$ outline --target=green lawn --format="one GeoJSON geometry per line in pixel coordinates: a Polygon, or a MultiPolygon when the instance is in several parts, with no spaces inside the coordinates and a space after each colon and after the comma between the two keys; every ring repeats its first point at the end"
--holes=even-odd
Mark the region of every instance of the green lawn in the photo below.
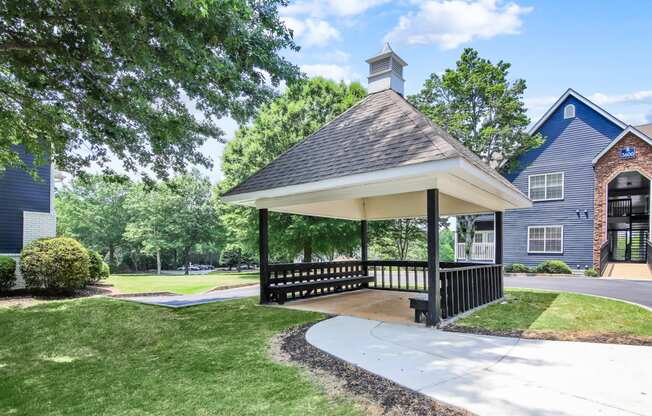
{"type": "Polygon", "coordinates": [[[513,289],[506,291],[507,304],[492,305],[456,322],[456,326],[484,329],[491,331],[500,331],[549,332],[586,334],[591,333],[643,337],[652,337],[652,312],[637,306],[622,302],[590,296],[568,293],[559,293],[513,289]]]}
{"type": "Polygon", "coordinates": [[[163,275],[159,276],[155,275],[112,275],[104,282],[112,284],[122,293],[166,292],[171,292],[181,294],[190,294],[201,293],[219,286],[228,286],[246,284],[254,284],[259,281],[258,272],[245,272],[241,273],[233,272],[214,272],[204,275],[163,275]]]}
{"type": "Polygon", "coordinates": [[[267,355],[267,343],[271,336],[290,326],[315,321],[323,317],[316,313],[257,306],[254,298],[210,304],[177,310],[144,305],[113,299],[93,299],[53,302],[22,309],[0,309],[0,414],[5,415],[271,415],[361,415],[360,408],[348,399],[328,397],[298,369],[273,362],[267,355]]]}

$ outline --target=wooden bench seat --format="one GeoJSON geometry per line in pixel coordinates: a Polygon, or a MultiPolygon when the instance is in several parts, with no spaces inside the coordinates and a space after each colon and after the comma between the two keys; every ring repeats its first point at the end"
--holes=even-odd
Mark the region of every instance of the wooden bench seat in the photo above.
{"type": "Polygon", "coordinates": [[[416,323],[421,323],[422,319],[426,317],[428,312],[428,298],[427,294],[420,294],[410,298],[410,308],[415,309],[415,319],[414,317],[416,323]]]}
{"type": "Polygon", "coordinates": [[[375,277],[362,275],[360,276],[314,280],[298,282],[277,284],[270,285],[268,291],[273,294],[278,304],[283,304],[287,299],[287,294],[290,292],[304,291],[308,292],[304,296],[319,288],[333,288],[336,292],[342,290],[343,286],[358,284],[368,285],[368,283],[374,281],[375,277]]]}

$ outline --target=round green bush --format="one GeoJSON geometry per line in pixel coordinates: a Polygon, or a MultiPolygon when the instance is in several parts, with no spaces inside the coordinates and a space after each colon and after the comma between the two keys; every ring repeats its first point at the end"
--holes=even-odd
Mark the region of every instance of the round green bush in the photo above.
{"type": "Polygon", "coordinates": [[[559,274],[572,274],[572,271],[568,265],[564,262],[560,260],[546,260],[538,265],[536,268],[536,273],[559,274]]]}
{"type": "Polygon", "coordinates": [[[100,275],[100,279],[107,279],[110,275],[110,267],[105,261],[104,263],[103,261],[100,275]]]}
{"type": "Polygon", "coordinates": [[[89,279],[89,268],[90,262],[88,252],[81,243],[71,238],[62,237],[35,240],[26,246],[21,253],[20,268],[27,288],[43,288],[51,290],[72,290],[84,287],[89,279]]]}
{"type": "Polygon", "coordinates": [[[508,271],[514,273],[528,273],[531,271],[529,267],[523,264],[517,263],[515,263],[508,267],[508,271]]]}
{"type": "Polygon", "coordinates": [[[598,277],[598,274],[596,270],[592,268],[588,268],[590,269],[586,269],[584,273],[586,277],[598,277]]]}
{"type": "Polygon", "coordinates": [[[94,250],[88,249],[89,265],[89,283],[95,283],[99,282],[102,278],[102,267],[104,262],[100,254],[94,250]]]}
{"type": "Polygon", "coordinates": [[[15,285],[16,277],[15,270],[16,272],[16,264],[15,260],[10,257],[6,256],[0,256],[0,290],[9,290],[15,285]]]}

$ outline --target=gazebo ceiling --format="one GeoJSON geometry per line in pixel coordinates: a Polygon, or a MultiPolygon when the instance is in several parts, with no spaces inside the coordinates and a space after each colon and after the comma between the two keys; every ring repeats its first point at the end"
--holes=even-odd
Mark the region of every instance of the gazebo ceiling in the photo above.
{"type": "Polygon", "coordinates": [[[222,196],[224,202],[283,212],[335,218],[358,219],[383,219],[421,216],[425,215],[425,190],[438,188],[440,192],[440,215],[477,213],[531,207],[531,201],[498,173],[445,131],[434,124],[394,90],[388,89],[370,95],[297,144],[246,180],[222,196]]]}

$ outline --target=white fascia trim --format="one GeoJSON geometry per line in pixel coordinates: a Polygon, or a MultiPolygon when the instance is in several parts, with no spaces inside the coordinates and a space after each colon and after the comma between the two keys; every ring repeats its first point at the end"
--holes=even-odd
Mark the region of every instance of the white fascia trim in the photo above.
{"type": "Polygon", "coordinates": [[[370,184],[445,172],[453,169],[459,166],[460,158],[452,158],[415,164],[399,167],[365,173],[339,177],[303,184],[293,185],[221,197],[224,202],[242,205],[255,206],[255,201],[264,198],[271,198],[302,194],[370,184]]]}
{"type": "Polygon", "coordinates": [[[611,149],[622,139],[629,133],[633,134],[645,142],[652,147],[652,140],[646,135],[634,127],[630,125],[624,130],[606,147],[593,159],[592,164],[595,165],[602,156],[603,156],[611,149]]]}
{"type": "Polygon", "coordinates": [[[510,184],[509,186],[498,179],[491,176],[484,171],[473,164],[468,162],[460,158],[462,167],[465,171],[474,173],[476,176],[481,177],[490,183],[490,185],[499,190],[503,190],[511,198],[507,199],[502,197],[500,198],[514,205],[514,208],[528,208],[532,207],[532,203],[530,199],[514,186],[510,184]]]}
{"type": "MultiPolygon", "coordinates": [[[[288,186],[222,197],[223,202],[249,206],[256,206],[256,200],[292,196],[332,190],[343,190],[347,188],[428,176],[434,176],[439,173],[450,173],[461,170],[474,176],[486,182],[491,187],[499,191],[500,196],[496,192],[486,191],[497,196],[510,204],[515,208],[526,208],[532,206],[531,201],[517,189],[506,184],[462,158],[452,158],[427,162],[371,172],[334,178],[310,183],[288,186]]],[[[398,189],[396,193],[401,193],[398,189]]]]}
{"type": "Polygon", "coordinates": [[[571,94],[575,98],[591,108],[598,113],[624,130],[627,126],[627,125],[600,107],[578,93],[571,88],[569,88],[538,121],[529,131],[530,135],[534,134],[548,119],[571,94]]]}

